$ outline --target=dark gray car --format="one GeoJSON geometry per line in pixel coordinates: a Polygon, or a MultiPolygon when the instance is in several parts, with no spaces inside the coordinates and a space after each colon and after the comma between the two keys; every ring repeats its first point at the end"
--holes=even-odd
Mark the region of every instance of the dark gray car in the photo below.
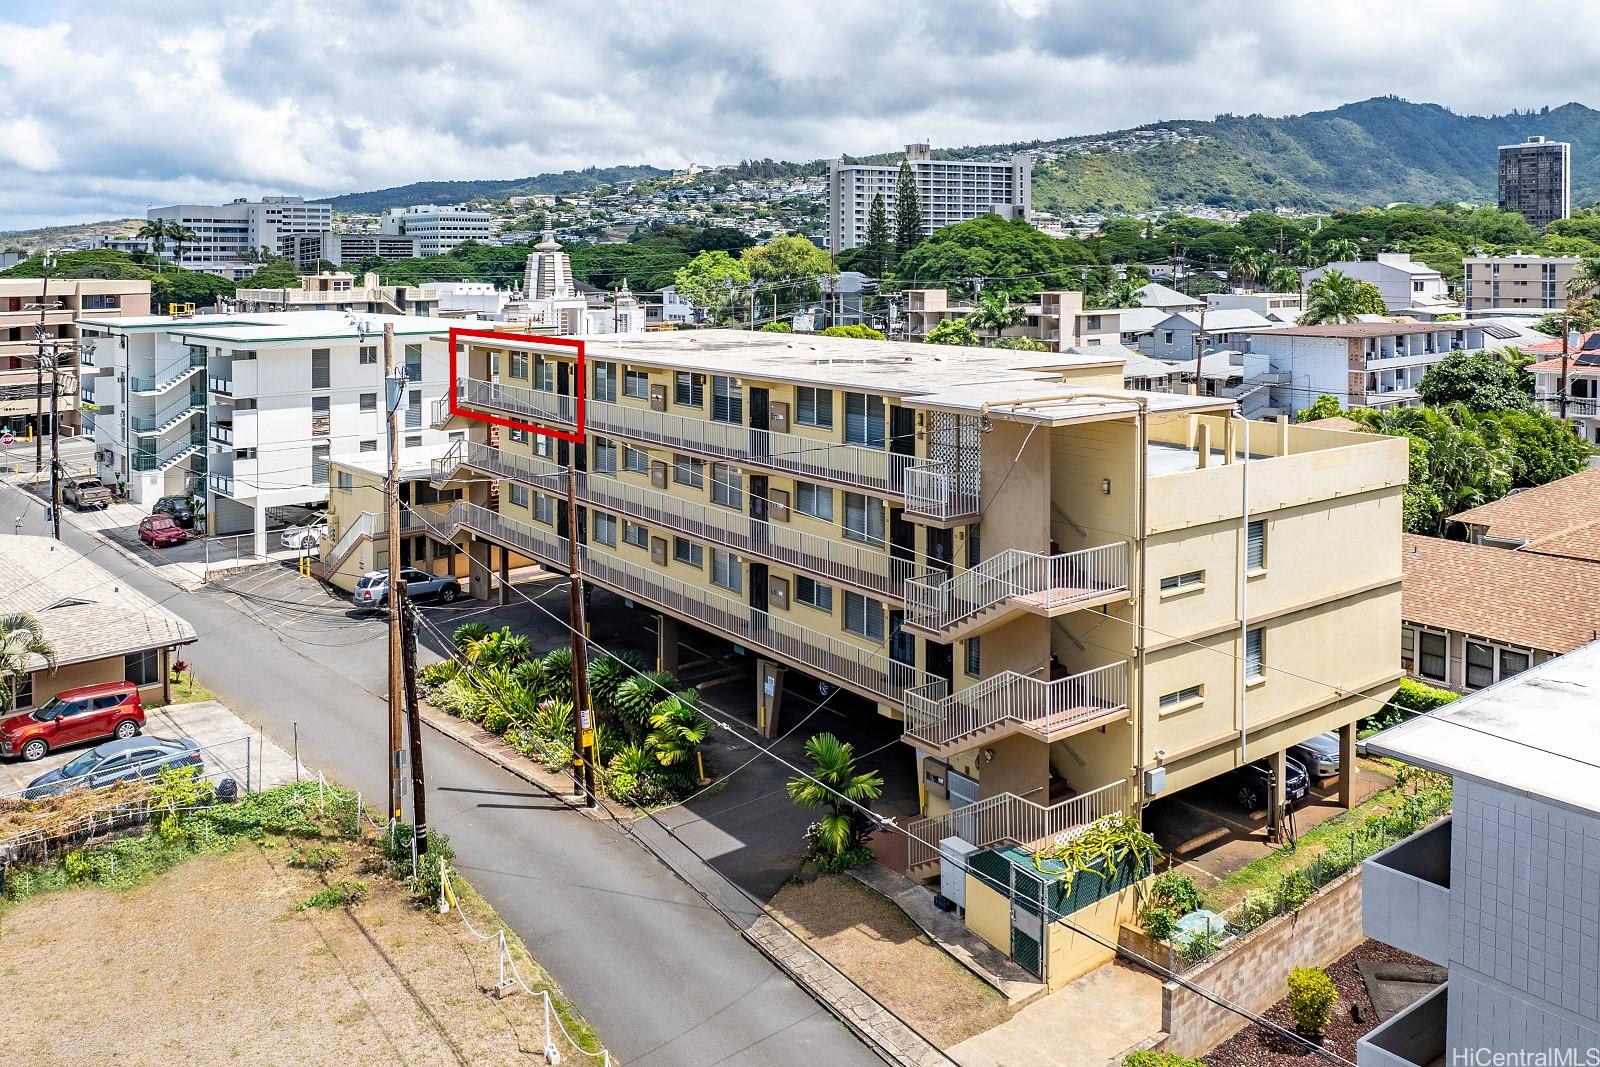
{"type": "Polygon", "coordinates": [[[1339,775],[1341,769],[1340,746],[1338,735],[1333,732],[1327,732],[1310,737],[1288,749],[1288,754],[1301,762],[1312,777],[1319,780],[1339,775]]]}
{"type": "Polygon", "coordinates": [[[166,767],[196,767],[199,773],[205,773],[197,742],[190,738],[166,739],[140,736],[108,742],[78,756],[63,766],[34,779],[24,791],[23,798],[30,800],[62,795],[76,788],[101,788],[120,782],[153,777],[166,767]]]}
{"type": "MultiPolygon", "coordinates": [[[[416,568],[401,568],[400,577],[406,584],[406,593],[412,600],[425,600],[435,598],[443,603],[451,603],[460,596],[460,583],[453,577],[431,575],[416,568]]],[[[356,607],[376,610],[386,608],[388,601],[388,571],[371,571],[359,578],[352,600],[356,607]]]]}

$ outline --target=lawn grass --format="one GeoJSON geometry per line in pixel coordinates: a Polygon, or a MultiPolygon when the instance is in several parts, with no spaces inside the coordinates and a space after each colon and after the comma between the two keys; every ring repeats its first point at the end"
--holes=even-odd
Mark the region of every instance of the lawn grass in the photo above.
{"type": "Polygon", "coordinates": [[[216,700],[215,694],[197,681],[191,670],[178,675],[171,686],[172,699],[165,705],[151,701],[152,706],[165,706],[216,700]]]}
{"type": "Polygon", "coordinates": [[[1352,839],[1365,832],[1365,823],[1369,818],[1394,811],[1412,794],[1433,784],[1432,777],[1423,777],[1413,769],[1378,760],[1384,773],[1397,774],[1396,783],[1377,792],[1349,811],[1338,814],[1299,836],[1294,848],[1282,848],[1233,872],[1205,891],[1206,904],[1214,910],[1223,911],[1251,893],[1278,885],[1287,873],[1310,866],[1319,855],[1349,848],[1352,839]]]}

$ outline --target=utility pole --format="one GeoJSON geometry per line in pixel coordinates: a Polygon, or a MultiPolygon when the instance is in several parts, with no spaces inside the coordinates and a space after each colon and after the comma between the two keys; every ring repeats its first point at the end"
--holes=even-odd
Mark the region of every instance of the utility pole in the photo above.
{"type": "Polygon", "coordinates": [[[400,400],[404,393],[404,382],[395,365],[393,322],[385,322],[383,334],[383,350],[386,392],[386,435],[388,454],[387,501],[388,601],[389,615],[388,638],[388,750],[386,754],[389,793],[388,818],[391,823],[399,821],[402,814],[403,781],[399,771],[404,755],[402,732],[402,708],[405,690],[402,656],[401,615],[404,610],[404,587],[400,581],[399,482],[398,428],[396,421],[400,400]]]}
{"type": "Polygon", "coordinates": [[[1200,309],[1200,316],[1198,333],[1196,341],[1195,376],[1195,396],[1202,395],[1203,385],[1203,356],[1205,349],[1206,334],[1205,329],[1205,318],[1208,304],[1200,309]]]}
{"type": "Polygon", "coordinates": [[[54,540],[61,541],[61,465],[59,453],[59,407],[60,377],[54,364],[58,357],[54,346],[51,346],[51,358],[52,363],[50,387],[51,391],[50,415],[51,423],[51,510],[54,540]]]}
{"type": "Polygon", "coordinates": [[[587,806],[592,807],[596,804],[594,771],[593,732],[594,725],[588,699],[586,646],[588,633],[581,576],[579,544],[579,521],[576,486],[577,449],[583,446],[582,442],[572,442],[569,447],[566,490],[568,510],[568,521],[570,605],[569,613],[572,645],[572,686],[574,698],[574,771],[575,791],[584,794],[587,806]]]}
{"type": "Polygon", "coordinates": [[[405,706],[411,773],[413,819],[415,849],[418,854],[425,852],[427,845],[427,826],[422,736],[416,674],[416,610],[404,593],[405,583],[401,582],[402,597],[396,609],[401,611],[402,649],[405,706]]]}
{"type": "Polygon", "coordinates": [[[1562,328],[1562,343],[1558,401],[1559,418],[1565,424],[1567,414],[1568,375],[1569,353],[1569,311],[1563,307],[1562,328]]]}
{"type": "Polygon", "coordinates": [[[43,468],[43,440],[41,427],[43,408],[43,386],[45,362],[46,314],[50,306],[48,291],[50,272],[55,257],[47,250],[42,257],[42,288],[39,306],[39,322],[37,327],[38,357],[36,377],[34,436],[36,448],[35,474],[41,473],[43,468]]]}

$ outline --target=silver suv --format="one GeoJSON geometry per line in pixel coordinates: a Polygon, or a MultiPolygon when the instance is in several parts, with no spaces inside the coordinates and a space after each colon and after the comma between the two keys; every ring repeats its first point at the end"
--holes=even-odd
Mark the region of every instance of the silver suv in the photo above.
{"type": "MultiPolygon", "coordinates": [[[[460,596],[460,585],[454,577],[430,575],[418,569],[406,567],[400,570],[401,580],[405,581],[407,595],[414,600],[435,598],[442,603],[451,603],[460,596]]],[[[372,571],[365,574],[358,580],[352,600],[357,608],[380,610],[387,608],[388,588],[388,571],[372,571]]]]}

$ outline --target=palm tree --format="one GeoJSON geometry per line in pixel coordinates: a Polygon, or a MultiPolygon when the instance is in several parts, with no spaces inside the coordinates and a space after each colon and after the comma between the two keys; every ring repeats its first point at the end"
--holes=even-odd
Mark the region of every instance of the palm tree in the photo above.
{"type": "Polygon", "coordinates": [[[184,245],[196,243],[199,239],[196,232],[177,223],[170,223],[168,230],[168,236],[173,240],[175,260],[181,263],[184,245]]]}
{"type": "Polygon", "coordinates": [[[1109,306],[1119,308],[1126,308],[1138,306],[1138,295],[1144,284],[1136,279],[1124,276],[1118,278],[1109,291],[1108,296],[1109,306]]]}
{"type": "Polygon", "coordinates": [[[1347,262],[1360,261],[1360,248],[1356,241],[1346,238],[1340,238],[1328,241],[1323,249],[1324,257],[1324,262],[1347,262]]]}
{"type": "Polygon", "coordinates": [[[163,219],[151,219],[146,222],[135,235],[140,238],[150,239],[157,259],[158,273],[160,270],[166,239],[171,236],[174,230],[182,228],[177,224],[163,219]]]}
{"type": "Polygon", "coordinates": [[[31,673],[33,657],[41,658],[52,673],[56,667],[56,655],[53,646],[45,639],[42,627],[32,615],[21,613],[0,616],[0,708],[8,711],[15,708],[16,701],[31,673]]]}
{"type": "Polygon", "coordinates": [[[1291,260],[1298,266],[1309,268],[1322,265],[1321,259],[1318,255],[1311,240],[1307,238],[1299,241],[1294,247],[1290,255],[1291,260]]]}
{"type": "Polygon", "coordinates": [[[1256,251],[1246,246],[1235,246],[1230,255],[1228,269],[1229,275],[1242,285],[1248,283],[1256,278],[1261,266],[1261,259],[1256,251]]]}
{"type": "Polygon", "coordinates": [[[1305,311],[1297,322],[1302,325],[1316,325],[1350,323],[1358,321],[1360,302],[1360,281],[1337,270],[1330,268],[1307,286],[1305,311]]]}
{"type": "Polygon", "coordinates": [[[1583,298],[1592,291],[1600,287],[1600,255],[1587,255],[1582,258],[1577,266],[1573,275],[1566,284],[1566,295],[1571,299],[1583,298]]]}
{"type": "Polygon", "coordinates": [[[1269,292],[1298,292],[1301,284],[1301,275],[1295,268],[1281,263],[1271,267],[1265,274],[1265,286],[1269,292]]]}
{"type": "Polygon", "coordinates": [[[711,732],[712,723],[697,707],[698,693],[691,689],[669,697],[656,704],[649,718],[651,728],[647,745],[663,768],[675,769],[683,777],[690,777],[690,763],[711,732]]]}
{"type": "Polygon", "coordinates": [[[989,330],[993,336],[998,337],[1002,331],[1021,321],[1025,313],[1021,306],[1012,305],[1008,297],[1002,292],[991,291],[981,295],[977,307],[969,317],[971,325],[981,330],[989,330]]]}
{"type": "Polygon", "coordinates": [[[813,841],[818,850],[836,857],[863,845],[871,827],[856,805],[882,796],[885,781],[877,771],[858,772],[854,765],[853,746],[830,733],[819,733],[806,742],[805,749],[814,764],[811,776],[790,779],[787,784],[788,796],[799,807],[825,812],[816,825],[813,841]]]}

